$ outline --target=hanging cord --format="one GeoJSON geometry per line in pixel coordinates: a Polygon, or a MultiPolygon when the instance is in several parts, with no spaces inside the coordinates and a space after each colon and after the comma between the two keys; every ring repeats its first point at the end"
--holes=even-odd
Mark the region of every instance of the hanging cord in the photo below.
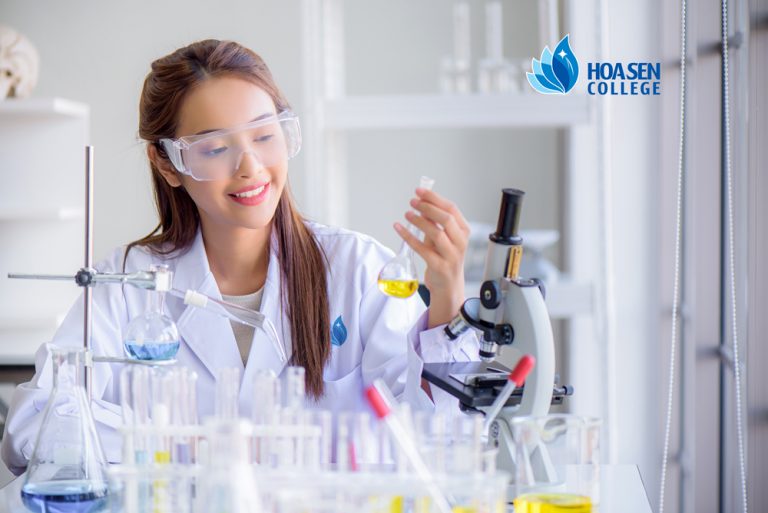
{"type": "Polygon", "coordinates": [[[682,203],[686,125],[685,109],[686,103],[686,62],[687,58],[686,41],[686,0],[681,0],[681,25],[680,96],[679,129],[679,143],[677,189],[676,210],[675,241],[673,292],[668,391],[660,488],[658,513],[664,513],[665,489],[669,450],[673,403],[678,308],[680,273],[680,250],[682,226],[682,203]]]}
{"type": "Polygon", "coordinates": [[[744,513],[748,513],[746,482],[746,476],[742,414],[741,377],[738,344],[735,267],[733,197],[731,155],[729,96],[729,74],[728,35],[728,0],[722,0],[722,32],[723,88],[725,145],[724,149],[725,155],[727,187],[727,202],[729,258],[730,292],[731,298],[731,320],[736,407],[737,438],[742,499],[742,509],[744,513]]]}

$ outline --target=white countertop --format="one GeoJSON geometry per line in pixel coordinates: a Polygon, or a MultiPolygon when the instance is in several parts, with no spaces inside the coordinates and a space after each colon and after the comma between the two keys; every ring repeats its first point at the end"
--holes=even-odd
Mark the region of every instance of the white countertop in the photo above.
{"type": "MultiPolygon", "coordinates": [[[[637,466],[633,465],[602,465],[601,470],[601,501],[599,507],[599,513],[653,513],[650,505],[637,466]]],[[[20,498],[20,491],[23,481],[23,477],[19,477],[0,490],[0,513],[29,513],[22,504],[20,498]]]]}

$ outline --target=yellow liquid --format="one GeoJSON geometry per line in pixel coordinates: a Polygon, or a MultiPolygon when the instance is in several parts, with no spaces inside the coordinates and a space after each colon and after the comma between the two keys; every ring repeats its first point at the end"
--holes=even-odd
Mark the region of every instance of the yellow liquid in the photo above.
{"type": "Polygon", "coordinates": [[[413,295],[418,290],[418,280],[386,280],[378,279],[378,287],[383,293],[393,297],[402,298],[407,298],[413,295]]]}
{"type": "Polygon", "coordinates": [[[591,513],[592,509],[591,501],[589,497],[574,494],[562,493],[552,493],[550,494],[524,494],[517,497],[513,501],[515,513],[591,513]]]}

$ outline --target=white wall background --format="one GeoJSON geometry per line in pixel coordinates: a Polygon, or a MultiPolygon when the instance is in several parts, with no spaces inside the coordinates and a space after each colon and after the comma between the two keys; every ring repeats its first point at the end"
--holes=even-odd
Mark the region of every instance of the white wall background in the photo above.
{"type": "Polygon", "coordinates": [[[234,39],[254,49],[265,58],[288,98],[296,105],[301,99],[299,11],[299,2],[294,0],[250,2],[232,0],[213,3],[195,0],[157,2],[142,0],[126,2],[74,1],[41,0],[33,2],[3,0],[0,10],[0,20],[28,37],[38,48],[41,58],[41,77],[34,96],[57,96],[84,102],[91,106],[91,142],[95,147],[95,258],[99,259],[112,248],[143,236],[155,226],[156,220],[144,149],[137,139],[138,105],[141,86],[153,60],[195,40],[209,38],[234,39]]]}
{"type": "MultiPolygon", "coordinates": [[[[52,0],[29,2],[3,0],[0,20],[31,38],[41,54],[41,77],[34,96],[60,96],[90,104],[92,142],[95,147],[95,258],[100,258],[112,248],[145,235],[156,223],[144,147],[137,139],[138,103],[143,80],[155,59],[193,41],[210,37],[236,40],[262,54],[295,110],[302,113],[301,43],[301,10],[299,0],[257,1],[227,0],[213,4],[197,0],[153,2],[145,0],[113,3],[92,1],[63,2],[52,0]]],[[[449,131],[360,134],[350,143],[351,228],[370,233],[392,247],[399,241],[390,224],[401,218],[419,174],[433,174],[438,181],[436,189],[455,200],[470,219],[495,223],[501,186],[513,186],[529,191],[524,218],[526,228],[558,228],[555,131],[449,131]],[[377,149],[384,139],[393,152],[383,156],[377,149]],[[373,195],[378,208],[369,209],[373,195]]],[[[345,2],[349,93],[404,93],[437,91],[439,57],[451,50],[450,3],[437,0],[421,2],[345,2]]],[[[505,42],[507,54],[520,58],[535,54],[538,44],[533,3],[517,2],[506,13],[507,34],[505,42]]],[[[477,5],[473,12],[473,53],[482,51],[482,11],[477,5]]],[[[296,178],[305,172],[300,155],[291,165],[296,178]]],[[[291,182],[300,204],[305,192],[299,179],[291,182]]]]}

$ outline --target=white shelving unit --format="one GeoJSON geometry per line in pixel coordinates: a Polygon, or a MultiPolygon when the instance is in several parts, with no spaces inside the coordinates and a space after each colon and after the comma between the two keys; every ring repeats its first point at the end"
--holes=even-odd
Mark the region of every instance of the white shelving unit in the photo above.
{"type": "MultiPolygon", "coordinates": [[[[568,128],[591,124],[594,120],[594,98],[574,92],[566,96],[540,95],[533,91],[499,94],[443,94],[346,96],[344,46],[344,0],[303,0],[304,68],[304,95],[306,110],[303,120],[305,161],[309,171],[304,178],[307,189],[314,192],[305,203],[313,215],[332,224],[346,225],[349,220],[347,189],[348,177],[346,168],[347,136],[353,132],[388,129],[525,128],[568,128]]],[[[552,318],[561,319],[594,314],[594,291],[591,282],[566,281],[550,286],[548,302],[552,318]]],[[[469,283],[466,291],[474,290],[469,283]]]]}
{"type": "Polygon", "coordinates": [[[354,96],[327,100],[325,108],[325,127],[330,130],[337,130],[417,128],[466,128],[563,127],[590,122],[591,110],[589,98],[577,95],[558,97],[546,97],[532,92],[527,94],[409,95],[375,96],[354,96]]]}
{"type": "Polygon", "coordinates": [[[11,280],[6,277],[8,273],[70,274],[82,265],[83,244],[82,223],[84,147],[89,137],[89,107],[81,103],[60,98],[31,98],[22,100],[8,99],[0,102],[0,174],[3,185],[0,189],[0,313],[0,365],[21,365],[34,363],[34,353],[41,344],[49,340],[80,291],[73,283],[11,280]]]}

